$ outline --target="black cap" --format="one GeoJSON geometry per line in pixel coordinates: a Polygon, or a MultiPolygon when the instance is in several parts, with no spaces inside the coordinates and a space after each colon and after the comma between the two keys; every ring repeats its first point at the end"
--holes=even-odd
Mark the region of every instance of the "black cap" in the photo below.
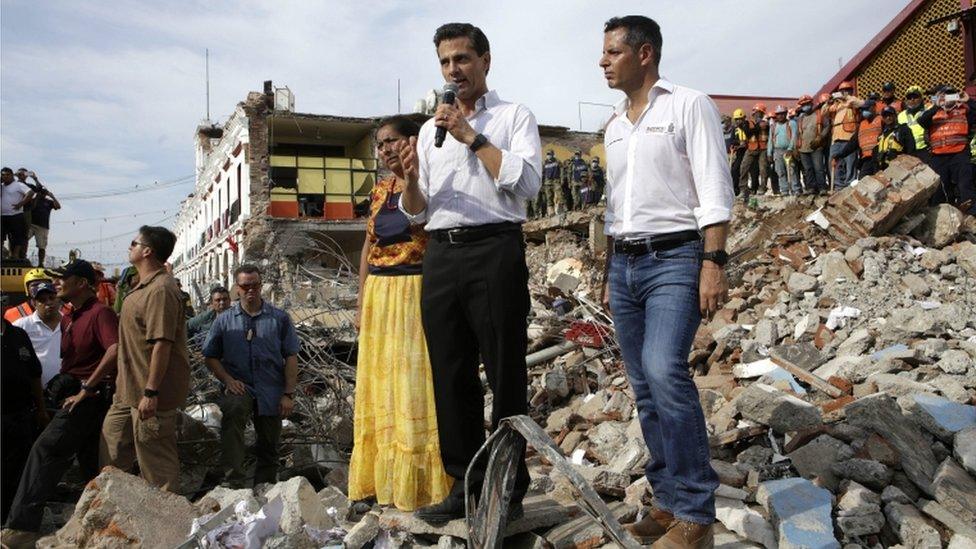
{"type": "Polygon", "coordinates": [[[891,81],[887,81],[882,84],[882,91],[890,92],[894,92],[895,88],[895,83],[891,81]]]}
{"type": "Polygon", "coordinates": [[[885,106],[882,110],[881,112],[882,116],[893,115],[897,115],[897,113],[896,109],[890,106],[885,106]]]}
{"type": "Polygon", "coordinates": [[[874,111],[875,106],[876,102],[872,99],[867,99],[869,100],[864,101],[861,107],[861,110],[870,111],[874,111]]]}
{"type": "Polygon", "coordinates": [[[879,100],[881,95],[876,92],[872,92],[868,94],[867,99],[874,100],[879,100]]]}
{"type": "Polygon", "coordinates": [[[71,276],[77,276],[88,280],[90,284],[94,285],[97,279],[96,271],[90,263],[84,260],[79,259],[58,268],[46,270],[53,276],[59,278],[65,278],[71,276]]]}

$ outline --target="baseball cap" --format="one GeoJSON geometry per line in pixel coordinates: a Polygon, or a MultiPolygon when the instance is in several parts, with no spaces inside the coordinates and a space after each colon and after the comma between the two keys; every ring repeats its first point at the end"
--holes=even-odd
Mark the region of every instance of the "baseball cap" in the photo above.
{"type": "Polygon", "coordinates": [[[77,276],[88,280],[91,284],[95,284],[97,277],[95,270],[91,264],[84,260],[78,259],[49,271],[53,277],[64,278],[71,276],[77,276]]]}
{"type": "Polygon", "coordinates": [[[53,284],[44,282],[46,283],[35,284],[31,289],[31,298],[36,298],[41,292],[46,291],[57,294],[57,291],[53,284]]]}

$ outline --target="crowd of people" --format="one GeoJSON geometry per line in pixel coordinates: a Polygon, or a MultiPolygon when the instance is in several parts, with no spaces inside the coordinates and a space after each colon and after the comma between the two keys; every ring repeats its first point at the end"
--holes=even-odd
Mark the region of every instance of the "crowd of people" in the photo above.
{"type": "Polygon", "coordinates": [[[881,171],[898,155],[907,154],[915,156],[930,166],[941,177],[941,186],[931,200],[932,204],[951,203],[970,213],[976,213],[976,101],[951,85],[937,84],[924,91],[920,85],[910,85],[901,100],[895,94],[895,82],[884,82],[880,93],[870,93],[863,99],[855,95],[853,83],[844,81],[834,93],[824,93],[815,98],[804,94],[794,106],[777,105],[772,111],[763,103],[756,103],[749,116],[741,108],[723,117],[723,128],[736,195],[754,206],[756,194],[796,195],[803,194],[824,194],[849,186],[854,180],[881,171]]]}
{"type": "Polygon", "coordinates": [[[0,240],[3,244],[4,258],[26,259],[29,240],[33,239],[37,248],[37,266],[44,266],[50,226],[51,211],[61,209],[61,204],[51,191],[42,184],[35,173],[25,168],[18,169],[16,173],[10,167],[3,167],[0,171],[0,183],[2,183],[2,196],[0,202],[2,209],[2,221],[0,221],[0,240]]]}
{"type": "MultiPolygon", "coordinates": [[[[486,85],[491,59],[488,38],[473,24],[451,23],[438,27],[433,41],[444,80],[458,85],[456,103],[443,103],[421,128],[408,117],[395,116],[378,123],[377,156],[390,172],[371,191],[366,237],[361,254],[356,322],[359,332],[353,445],[347,495],[417,512],[418,518],[436,525],[465,516],[464,478],[475,495],[486,481],[485,464],[471,461],[486,439],[481,367],[492,392],[491,428],[507,417],[527,413],[527,319],[530,303],[522,226],[529,214],[580,209],[605,197],[608,253],[603,301],[612,316],[650,459],[645,472],[654,494],[654,509],[627,529],[641,541],[659,547],[711,547],[718,477],[711,466],[704,417],[687,359],[698,325],[717,311],[727,297],[725,247],[735,194],[826,192],[880,169],[897,154],[916,154],[943,176],[943,192],[935,200],[963,203],[972,198],[972,113],[970,98],[944,86],[932,92],[929,106],[916,86],[908,89],[903,104],[888,85],[880,98],[858,99],[847,82],[830,96],[803,97],[795,110],[756,105],[750,121],[740,109],[724,122],[709,96],[659,76],[662,40],[658,23],[639,15],[608,20],[600,64],[608,86],[624,94],[605,130],[606,172],[596,157],[586,164],[580,151],[564,163],[542,148],[535,117],[525,105],[506,101],[486,85]]],[[[246,263],[234,270],[234,288],[212,287],[207,310],[193,317],[184,293],[166,265],[176,239],[166,228],[142,226],[128,248],[129,267],[119,278],[113,308],[99,299],[96,268],[82,259],[24,278],[32,312],[16,322],[3,321],[3,541],[13,546],[36,539],[45,503],[74,459],[90,477],[104,464],[139,473],[152,485],[175,491],[179,476],[175,420],[189,393],[188,333],[201,338],[206,367],[221,385],[221,450],[224,484],[236,488],[277,480],[281,421],[292,413],[299,374],[299,341],[290,316],[264,299],[261,269],[246,263]],[[257,465],[252,475],[245,466],[245,425],[255,425],[257,465]]],[[[506,519],[518,519],[530,480],[524,459],[519,459],[506,519]]],[[[14,188],[10,216],[19,216],[38,192],[14,188]]],[[[7,220],[7,169],[4,173],[4,226],[7,220]]]]}

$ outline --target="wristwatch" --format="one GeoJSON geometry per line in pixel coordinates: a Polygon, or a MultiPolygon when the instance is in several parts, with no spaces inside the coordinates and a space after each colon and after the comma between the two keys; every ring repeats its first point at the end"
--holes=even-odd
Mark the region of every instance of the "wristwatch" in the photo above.
{"type": "Polygon", "coordinates": [[[81,385],[81,388],[84,392],[89,393],[93,393],[97,391],[96,387],[94,387],[83,382],[81,385]]]}
{"type": "Polygon", "coordinates": [[[724,267],[728,261],[728,253],[724,250],[717,250],[709,252],[704,252],[701,259],[710,261],[720,266],[720,267],[724,267]]]}
{"type": "Polygon", "coordinates": [[[144,391],[144,396],[148,398],[154,398],[159,396],[159,392],[160,391],[147,388],[145,388],[144,391]]]}
{"type": "Polygon", "coordinates": [[[478,134],[473,141],[469,147],[472,152],[475,152],[487,143],[488,143],[488,138],[482,134],[478,134]]]}

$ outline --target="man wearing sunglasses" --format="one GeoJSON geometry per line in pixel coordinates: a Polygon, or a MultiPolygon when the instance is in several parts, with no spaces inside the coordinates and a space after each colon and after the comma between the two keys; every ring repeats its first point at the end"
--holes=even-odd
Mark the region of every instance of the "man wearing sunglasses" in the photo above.
{"type": "Polygon", "coordinates": [[[207,366],[225,388],[220,403],[222,413],[221,434],[222,465],[225,472],[224,484],[235,490],[266,482],[277,483],[278,445],[281,429],[281,419],[290,415],[294,405],[294,395],[297,382],[299,341],[292,321],[286,312],[267,303],[261,296],[262,281],[259,269],[255,265],[244,264],[235,269],[235,282],[240,291],[240,302],[215,318],[202,349],[207,366]],[[244,433],[248,421],[253,421],[256,435],[257,465],[253,479],[248,477],[245,462],[246,447],[244,433]]]}
{"type": "Polygon", "coordinates": [[[179,410],[184,405],[189,388],[189,367],[183,297],[175,278],[163,267],[175,246],[176,236],[164,227],[143,226],[129,247],[128,258],[138,273],[139,282],[123,300],[120,316],[118,358],[117,393],[103,425],[102,433],[104,442],[103,464],[109,464],[128,471],[137,460],[143,478],[153,485],[172,492],[177,489],[180,469],[176,441],[176,423],[179,410]]]}

